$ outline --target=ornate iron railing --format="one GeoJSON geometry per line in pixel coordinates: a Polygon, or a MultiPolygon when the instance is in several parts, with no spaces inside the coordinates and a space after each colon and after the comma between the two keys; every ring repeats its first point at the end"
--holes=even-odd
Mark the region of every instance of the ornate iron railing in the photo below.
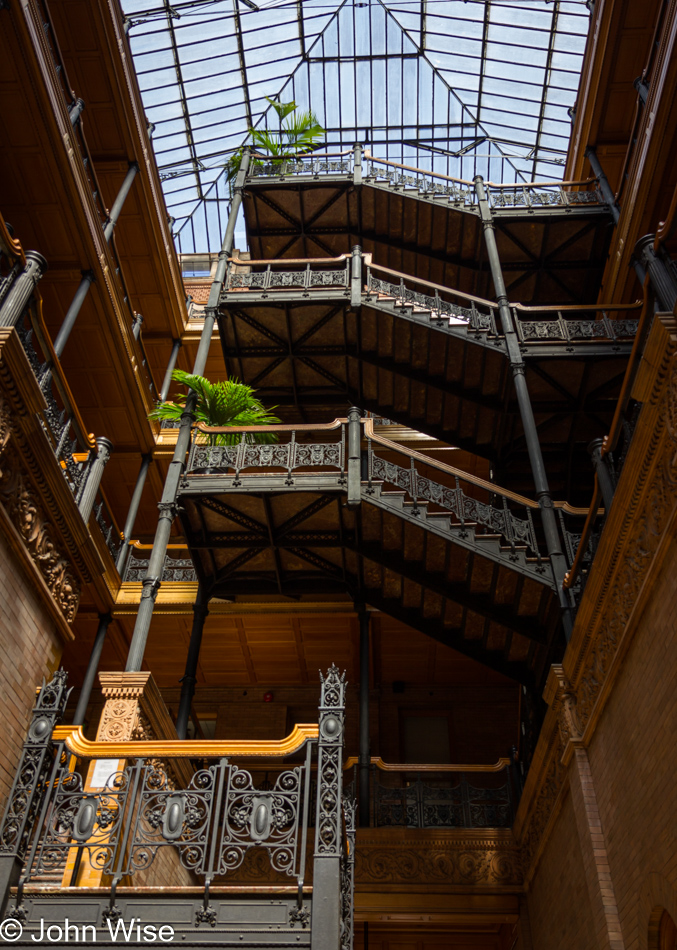
{"type": "MultiPolygon", "coordinates": [[[[362,276],[358,280],[359,304],[413,310],[413,316],[436,328],[481,335],[497,346],[503,345],[504,335],[495,303],[372,263],[371,254],[363,253],[361,257],[362,276]]],[[[286,292],[301,299],[326,295],[328,300],[343,296],[349,298],[355,281],[351,269],[352,254],[345,254],[336,259],[270,260],[245,261],[232,258],[225,281],[222,301],[231,304],[242,293],[242,304],[247,304],[246,294],[251,293],[264,300],[286,292]]],[[[610,312],[624,308],[612,305],[607,309],[600,305],[561,308],[529,308],[516,304],[511,307],[519,341],[526,346],[542,342],[560,342],[566,344],[606,341],[618,342],[633,340],[639,322],[634,319],[611,319],[610,312]]]]}
{"type": "MultiPolygon", "coordinates": [[[[192,559],[188,557],[176,557],[168,554],[165,558],[164,568],[161,580],[165,582],[177,582],[190,583],[198,580],[192,559]]],[[[150,559],[136,557],[132,548],[128,560],[123,578],[123,582],[142,582],[147,573],[150,559]]]]}
{"type": "Polygon", "coordinates": [[[22,919],[24,886],[36,877],[69,867],[70,885],[75,887],[85,866],[111,884],[109,916],[116,919],[115,894],[118,882],[150,869],[161,853],[171,853],[190,881],[205,880],[205,899],[194,923],[216,925],[216,913],[209,905],[209,885],[215,877],[227,877],[239,868],[253,849],[265,850],[273,870],[296,881],[299,905],[292,910],[290,922],[307,928],[311,917],[303,900],[308,832],[311,810],[315,812],[315,860],[335,860],[336,885],[340,875],[345,677],[333,665],[321,680],[319,726],[298,726],[286,740],[262,743],[203,741],[89,743],[75,726],[54,730],[64,712],[67,697],[65,672],[61,671],[41,690],[0,831],[0,854],[12,856],[23,865],[13,917],[22,919]],[[257,788],[250,771],[231,761],[231,756],[284,757],[306,747],[303,763],[285,766],[274,782],[257,788]],[[317,795],[311,800],[313,756],[317,756],[317,795]],[[202,763],[183,786],[181,777],[195,760],[202,763]],[[83,778],[90,760],[96,759],[96,768],[83,778]],[[171,766],[176,759],[182,762],[181,768],[171,766]]]}
{"type": "MultiPolygon", "coordinates": [[[[269,178],[286,179],[298,177],[317,179],[323,176],[355,177],[357,171],[362,182],[385,182],[394,189],[408,189],[416,192],[419,197],[435,200],[442,199],[457,207],[479,214],[479,206],[473,182],[454,178],[439,172],[403,165],[358,150],[334,154],[328,153],[273,160],[264,156],[253,155],[248,172],[248,178],[269,178]]],[[[524,210],[531,212],[546,208],[568,210],[583,206],[605,207],[605,202],[596,178],[582,181],[558,182],[552,181],[505,184],[485,183],[490,206],[495,210],[524,210]]]]}
{"type": "Polygon", "coordinates": [[[497,787],[479,787],[469,782],[465,775],[461,775],[457,784],[429,784],[419,779],[402,787],[386,786],[377,781],[372,782],[373,808],[372,814],[374,827],[403,826],[411,828],[491,828],[511,827],[513,819],[513,795],[509,778],[506,772],[505,783],[497,787]]]}

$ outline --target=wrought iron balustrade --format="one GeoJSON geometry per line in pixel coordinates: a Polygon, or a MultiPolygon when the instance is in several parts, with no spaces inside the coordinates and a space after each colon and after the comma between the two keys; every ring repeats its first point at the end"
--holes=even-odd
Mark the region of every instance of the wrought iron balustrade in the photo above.
{"type": "MultiPolygon", "coordinates": [[[[192,559],[188,557],[175,557],[168,554],[165,559],[164,567],[161,580],[165,582],[177,582],[190,583],[198,580],[192,559]]],[[[133,547],[125,567],[123,582],[142,582],[147,573],[149,562],[149,558],[142,558],[135,556],[133,547]]]]}
{"type": "MultiPolygon", "coordinates": [[[[266,291],[281,290],[348,289],[350,285],[350,255],[345,255],[346,260],[331,268],[332,261],[323,260],[309,261],[303,269],[288,269],[293,262],[268,263],[263,270],[253,270],[250,265],[248,273],[239,268],[235,270],[229,267],[224,289],[226,291],[249,290],[266,291]],[[287,270],[279,270],[282,265],[287,270]]],[[[237,262],[243,264],[248,262],[237,262]]]]}
{"type": "Polygon", "coordinates": [[[385,785],[375,780],[372,786],[373,796],[373,823],[375,827],[402,826],[410,828],[500,828],[511,827],[513,819],[513,801],[510,783],[507,777],[504,784],[497,787],[480,787],[470,783],[464,774],[456,784],[429,784],[420,779],[399,788],[385,785]]]}
{"type": "MultiPolygon", "coordinates": [[[[421,197],[435,200],[440,198],[457,207],[479,213],[479,207],[473,182],[452,177],[439,172],[399,164],[358,149],[357,166],[361,173],[361,181],[385,182],[394,189],[408,189],[414,191],[421,197]]],[[[560,182],[549,181],[506,184],[485,183],[490,206],[494,210],[524,210],[532,212],[542,209],[570,210],[579,207],[606,207],[597,179],[580,181],[560,182]]],[[[281,179],[300,178],[317,179],[323,176],[353,177],[356,172],[356,157],[354,150],[342,153],[309,155],[276,160],[263,156],[252,155],[248,178],[274,178],[281,179]]]]}
{"type": "MultiPolygon", "coordinates": [[[[23,317],[15,327],[46,404],[40,418],[41,425],[76,502],[80,502],[96,453],[96,444],[86,432],[84,425],[72,401],[69,390],[58,364],[38,354],[35,341],[43,353],[48,352],[47,338],[41,314],[41,299],[36,295],[30,302],[23,317]]],[[[99,490],[94,504],[93,513],[112,558],[116,558],[121,542],[121,535],[103,493],[99,490]]]]}
{"type": "MultiPolygon", "coordinates": [[[[303,892],[311,812],[315,815],[315,861],[333,860],[336,900],[339,895],[343,805],[342,774],[345,692],[345,677],[333,665],[321,679],[319,726],[297,726],[286,739],[267,742],[190,741],[88,742],[79,727],[58,726],[67,702],[66,675],[62,670],[41,690],[0,830],[0,855],[13,856],[22,866],[13,918],[24,919],[23,890],[34,879],[69,867],[70,886],[76,886],[85,867],[110,885],[110,914],[116,919],[116,888],[120,881],[148,871],[163,853],[180,866],[190,882],[205,881],[204,905],[194,923],[216,925],[216,912],[209,905],[209,885],[214,879],[232,876],[255,848],[267,853],[272,870],[294,880],[299,903],[291,908],[289,924],[305,929],[310,923],[309,906],[303,892]],[[284,765],[274,781],[257,786],[250,771],[232,760],[238,756],[280,760],[303,751],[302,762],[284,765]],[[98,763],[88,782],[82,777],[93,759],[98,763]],[[314,766],[316,795],[310,794],[314,766]]],[[[352,904],[352,860],[342,869],[348,888],[352,904]]],[[[315,891],[322,892],[319,876],[315,871],[315,891]]],[[[350,807],[345,813],[350,836],[350,807]]],[[[335,907],[337,921],[342,907],[335,907]]],[[[344,904],[344,915],[352,911],[344,904]]]]}

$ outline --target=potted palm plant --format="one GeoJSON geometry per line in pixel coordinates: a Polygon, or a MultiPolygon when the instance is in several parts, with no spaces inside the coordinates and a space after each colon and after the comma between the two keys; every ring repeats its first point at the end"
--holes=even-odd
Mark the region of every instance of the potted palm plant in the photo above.
{"type": "MultiPolygon", "coordinates": [[[[316,145],[325,132],[312,110],[300,110],[294,101],[281,103],[266,97],[279,117],[279,130],[258,130],[251,127],[249,131],[255,149],[269,157],[270,163],[281,164],[300,153],[309,151],[316,145]]],[[[233,181],[240,167],[243,151],[241,147],[229,160],[226,167],[228,181],[233,181]]],[[[251,163],[260,166],[264,165],[260,159],[254,158],[251,163]]]]}
{"type": "MultiPolygon", "coordinates": [[[[255,395],[255,390],[234,378],[213,383],[204,377],[175,369],[171,379],[187,387],[188,392],[179,394],[173,399],[161,403],[148,415],[151,419],[176,421],[180,419],[185,409],[186,399],[191,391],[198,397],[193,412],[196,420],[212,427],[235,427],[268,426],[278,424],[281,420],[263,405],[255,395]]],[[[211,448],[235,445],[242,441],[242,433],[215,433],[206,435],[206,445],[211,448]]],[[[277,442],[277,434],[268,432],[244,434],[245,441],[251,443],[268,444],[277,442]]],[[[227,452],[209,452],[207,458],[209,470],[213,470],[211,462],[213,456],[218,463],[227,452]]]]}

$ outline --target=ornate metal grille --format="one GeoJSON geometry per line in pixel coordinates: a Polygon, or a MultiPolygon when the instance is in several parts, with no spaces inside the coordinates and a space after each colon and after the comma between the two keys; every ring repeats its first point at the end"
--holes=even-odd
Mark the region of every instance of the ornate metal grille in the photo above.
{"type": "Polygon", "coordinates": [[[401,788],[386,787],[374,781],[373,790],[374,802],[373,813],[376,826],[404,826],[412,828],[440,828],[447,827],[470,828],[510,827],[512,823],[512,801],[510,784],[506,774],[506,784],[496,788],[479,788],[472,785],[462,776],[459,785],[442,787],[427,785],[420,780],[401,788]]]}
{"type": "MultiPolygon", "coordinates": [[[[177,558],[166,555],[161,581],[166,582],[181,582],[188,583],[197,581],[197,575],[191,558],[177,558]]],[[[135,557],[133,553],[129,555],[123,581],[128,582],[143,581],[148,571],[149,560],[135,557]]]]}

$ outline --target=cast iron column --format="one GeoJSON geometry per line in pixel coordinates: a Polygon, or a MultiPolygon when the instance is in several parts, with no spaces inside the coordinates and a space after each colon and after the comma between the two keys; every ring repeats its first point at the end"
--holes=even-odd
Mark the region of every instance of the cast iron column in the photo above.
{"type": "Polygon", "coordinates": [[[503,278],[496,242],[492,217],[485,191],[482,176],[476,176],[474,180],[483,227],[487,252],[498,304],[499,313],[514,381],[520,415],[524,431],[543,527],[548,555],[550,559],[560,605],[562,609],[564,629],[567,641],[570,639],[572,626],[571,605],[568,593],[563,587],[567,566],[557,525],[555,511],[549,487],[525,375],[525,366],[503,278]]]}
{"type": "Polygon", "coordinates": [[[200,582],[193,608],[193,621],[184,675],[181,680],[181,691],[179,707],[176,724],[176,730],[179,739],[185,739],[192,702],[195,690],[196,676],[204,625],[209,612],[209,596],[200,582]]]}
{"type": "MultiPolygon", "coordinates": [[[[55,354],[60,357],[85,299],[91,286],[95,279],[94,273],[90,270],[82,272],[82,279],[54,343],[55,354]]],[[[109,242],[123,206],[139,168],[138,163],[130,163],[129,169],[112,207],[104,228],[104,236],[107,243],[109,242]]]]}
{"type": "Polygon", "coordinates": [[[173,346],[159,396],[159,401],[164,403],[167,399],[172,379],[172,374],[176,365],[179,350],[182,344],[180,338],[173,341],[173,346]]]}
{"type": "Polygon", "coordinates": [[[677,302],[677,286],[673,277],[665,263],[654,251],[655,234],[650,234],[642,237],[635,245],[634,253],[645,265],[649,273],[651,284],[655,292],[659,308],[662,312],[672,312],[677,302]]]}
{"type": "Polygon", "coordinates": [[[36,251],[29,251],[25,253],[26,263],[23,271],[13,282],[0,309],[0,327],[14,327],[21,318],[38,282],[48,267],[46,259],[36,251]]]}
{"type": "Polygon", "coordinates": [[[93,270],[82,271],[82,277],[81,282],[76,292],[54,342],[54,350],[57,356],[60,358],[68,338],[85,299],[92,284],[96,279],[93,270]]]}
{"type": "Polygon", "coordinates": [[[370,822],[369,789],[370,753],[369,687],[370,659],[370,614],[363,608],[359,613],[360,637],[359,723],[359,778],[358,809],[359,823],[361,827],[369,827],[370,822]]]}
{"type": "MultiPolygon", "coordinates": [[[[158,506],[160,514],[146,576],[143,581],[142,593],[126,667],[127,672],[135,672],[141,669],[155,601],[160,585],[173,520],[177,512],[177,493],[189,446],[197,394],[191,392],[187,397],[179,428],[175,450],[168,472],[161,500],[158,506]]],[[[245,150],[235,183],[232,205],[214,279],[205,311],[205,321],[193,369],[194,374],[203,375],[211,342],[220,296],[233,243],[236,220],[242,201],[243,188],[249,161],[249,151],[245,150]]]]}
{"type": "Polygon", "coordinates": [[[134,180],[139,171],[139,165],[135,162],[130,163],[128,171],[113,204],[108,216],[108,219],[104,227],[104,235],[106,242],[109,242],[127,196],[128,195],[134,180]]]}
{"type": "Polygon", "coordinates": [[[123,539],[116,563],[117,569],[121,579],[129,556],[129,546],[147,475],[148,470],[152,460],[152,454],[143,454],[140,467],[123,531],[123,539]]]}
{"type": "Polygon", "coordinates": [[[78,506],[83,520],[87,523],[91,514],[96,496],[99,489],[104,469],[110,457],[113,447],[112,442],[103,436],[96,439],[97,447],[97,453],[92,461],[78,502],[78,506]]]}
{"type": "Polygon", "coordinates": [[[112,616],[109,612],[99,615],[99,622],[88,664],[73,720],[73,725],[83,725],[92,690],[94,685],[108,628],[112,620],[112,616]]]}

